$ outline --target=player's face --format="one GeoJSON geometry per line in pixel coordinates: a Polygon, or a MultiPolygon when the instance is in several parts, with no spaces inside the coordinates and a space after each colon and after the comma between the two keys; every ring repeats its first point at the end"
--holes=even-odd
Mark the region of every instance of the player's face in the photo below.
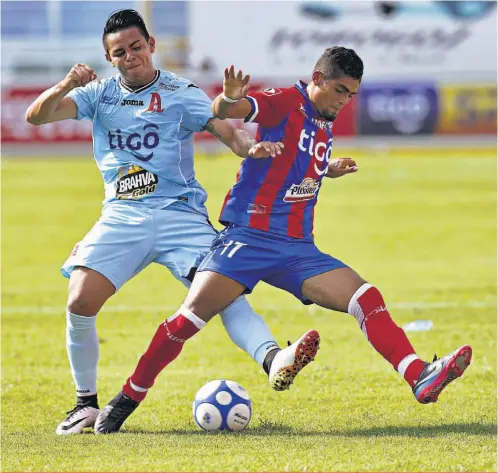
{"type": "Polygon", "coordinates": [[[357,93],[360,85],[360,81],[349,77],[344,77],[337,79],[324,80],[322,74],[321,77],[313,78],[314,85],[311,99],[321,116],[327,120],[333,121],[344,106],[346,106],[357,93]]]}
{"type": "Polygon", "coordinates": [[[137,27],[132,27],[107,35],[106,40],[107,52],[105,58],[118,68],[125,82],[131,85],[142,85],[153,80],[155,74],[155,70],[152,63],[152,54],[155,48],[155,42],[153,37],[150,37],[148,42],[137,27]]]}

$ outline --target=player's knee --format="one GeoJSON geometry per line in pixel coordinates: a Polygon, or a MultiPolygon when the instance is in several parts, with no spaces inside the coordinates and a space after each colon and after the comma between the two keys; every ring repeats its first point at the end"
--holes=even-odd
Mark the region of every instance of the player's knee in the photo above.
{"type": "Polygon", "coordinates": [[[69,295],[66,307],[67,311],[73,314],[83,316],[95,316],[98,312],[103,304],[97,301],[93,300],[90,296],[80,292],[71,292],[69,295]]]}
{"type": "Polygon", "coordinates": [[[104,304],[115,292],[115,287],[108,279],[99,273],[90,269],[81,267],[77,267],[72,272],[69,283],[69,294],[66,308],[70,312],[77,315],[88,316],[95,316],[104,304]]]}
{"type": "Polygon", "coordinates": [[[184,306],[205,322],[207,322],[217,314],[229,304],[229,302],[219,301],[217,299],[210,296],[208,291],[202,290],[195,290],[198,288],[191,288],[184,302],[184,306]]]}
{"type": "Polygon", "coordinates": [[[374,286],[366,282],[358,288],[352,296],[348,306],[348,313],[352,315],[361,323],[371,315],[374,315],[383,312],[387,312],[382,294],[381,295],[380,291],[374,286]]]}
{"type": "Polygon", "coordinates": [[[237,282],[217,273],[206,271],[201,271],[196,274],[185,300],[184,305],[201,319],[206,322],[228,306],[243,292],[243,286],[237,282]]]}
{"type": "Polygon", "coordinates": [[[205,322],[207,322],[217,314],[217,310],[212,308],[204,303],[200,302],[195,298],[192,298],[185,300],[183,306],[187,308],[190,312],[194,313],[198,317],[205,322]]]}

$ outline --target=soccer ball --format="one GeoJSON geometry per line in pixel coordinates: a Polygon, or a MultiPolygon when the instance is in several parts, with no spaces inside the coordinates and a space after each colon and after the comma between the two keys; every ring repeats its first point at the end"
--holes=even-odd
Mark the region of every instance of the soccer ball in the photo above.
{"type": "Polygon", "coordinates": [[[249,424],[252,414],[252,405],[247,391],[234,381],[224,380],[213,380],[204,385],[196,394],[193,404],[193,416],[196,423],[200,428],[208,431],[215,430],[229,430],[236,431],[244,429],[249,424]]]}

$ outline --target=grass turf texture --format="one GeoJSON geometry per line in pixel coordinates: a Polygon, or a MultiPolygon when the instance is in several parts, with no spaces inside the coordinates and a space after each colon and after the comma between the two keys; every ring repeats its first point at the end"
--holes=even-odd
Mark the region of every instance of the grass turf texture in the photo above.
{"type": "MultiPolygon", "coordinates": [[[[74,401],[74,390],[67,362],[64,339],[67,281],[58,274],[61,263],[98,217],[103,196],[100,177],[91,158],[80,160],[12,159],[3,161],[2,241],[2,471],[496,471],[496,165],[493,155],[441,157],[436,153],[426,155],[395,156],[360,159],[358,174],[324,182],[316,215],[315,237],[319,247],[346,262],[381,290],[393,317],[400,325],[416,319],[430,319],[435,323],[432,331],[408,334],[420,356],[429,360],[436,351],[441,357],[465,342],[473,346],[475,359],[463,378],[450,385],[435,405],[419,405],[400,376],[371,348],[351,316],[302,305],[291,296],[261,283],[249,300],[265,318],[281,345],[300,336],[307,328],[318,328],[323,344],[315,362],[305,369],[289,392],[273,393],[262,370],[230,341],[217,317],[186,345],[180,357],[161,375],[145,402],[126,423],[120,435],[56,437],[54,430],[74,401]],[[190,412],[194,393],[207,381],[220,378],[233,379],[249,390],[255,411],[249,428],[239,433],[203,433],[195,426],[190,412]]],[[[162,266],[153,265],[127,284],[104,308],[98,319],[101,354],[99,368],[99,395],[101,407],[118,391],[157,327],[182,301],[185,291],[162,266]]],[[[227,157],[197,159],[197,175],[210,194],[208,205],[214,222],[238,166],[238,159],[227,157]]]]}

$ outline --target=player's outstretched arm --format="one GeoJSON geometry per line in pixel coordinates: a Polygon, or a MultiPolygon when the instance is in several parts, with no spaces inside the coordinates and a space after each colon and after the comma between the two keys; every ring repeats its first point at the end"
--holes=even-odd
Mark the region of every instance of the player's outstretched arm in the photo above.
{"type": "Polygon", "coordinates": [[[277,154],[281,154],[281,150],[284,146],[283,143],[263,142],[258,143],[253,137],[243,130],[237,129],[231,123],[215,118],[211,118],[206,125],[206,130],[210,132],[214,136],[231,149],[234,153],[243,158],[249,157],[257,159],[273,156],[274,158],[277,154]]]}
{"type": "Polygon", "coordinates": [[[354,173],[358,171],[358,167],[356,163],[353,159],[348,157],[349,158],[336,158],[331,160],[328,166],[327,172],[324,176],[331,178],[335,178],[343,176],[347,174],[354,173]]]}
{"type": "Polygon", "coordinates": [[[85,64],[76,64],[62,81],[42,93],[28,108],[25,116],[27,121],[34,125],[39,125],[69,119],[77,118],[77,107],[75,103],[71,98],[66,96],[73,88],[84,86],[97,77],[92,68],[85,64]]]}
{"type": "Polygon", "coordinates": [[[235,75],[235,70],[232,64],[230,68],[226,68],[224,72],[223,92],[214,99],[212,106],[213,115],[220,119],[231,118],[245,118],[251,113],[251,106],[248,100],[244,99],[247,94],[249,87],[250,75],[244,75],[241,69],[235,75]]]}

